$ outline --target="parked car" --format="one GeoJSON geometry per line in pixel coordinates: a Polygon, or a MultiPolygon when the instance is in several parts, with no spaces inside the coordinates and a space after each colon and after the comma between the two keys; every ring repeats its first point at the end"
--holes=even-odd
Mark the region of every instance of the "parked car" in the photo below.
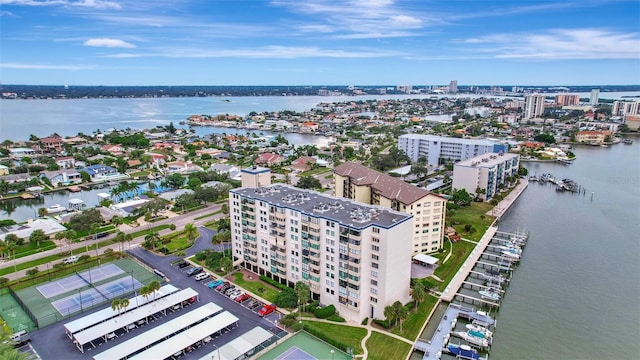
{"type": "Polygon", "coordinates": [[[225,282],[217,288],[216,288],[220,293],[224,294],[229,288],[231,286],[229,282],[225,282]]]}
{"type": "Polygon", "coordinates": [[[244,293],[243,291],[239,289],[236,289],[229,294],[228,293],[228,297],[233,300],[234,299],[238,296],[244,293]]]}
{"type": "Polygon", "coordinates": [[[186,274],[191,277],[192,276],[196,275],[203,271],[203,268],[199,266],[197,267],[192,268],[188,270],[187,270],[186,274]]]}
{"type": "Polygon", "coordinates": [[[186,261],[182,261],[177,264],[177,267],[182,269],[183,268],[188,266],[189,265],[186,261]]]}
{"type": "Polygon", "coordinates": [[[259,310],[258,315],[262,317],[263,317],[275,311],[277,307],[275,304],[266,304],[259,310]]]}
{"type": "Polygon", "coordinates": [[[235,285],[230,285],[224,293],[225,295],[229,296],[235,289],[235,285]]]}
{"type": "Polygon", "coordinates": [[[216,279],[218,280],[214,280],[207,283],[207,286],[210,288],[215,288],[224,283],[225,282],[221,279],[216,279]]]}
{"type": "Polygon", "coordinates": [[[20,347],[32,341],[31,340],[30,334],[23,330],[21,330],[11,335],[10,339],[13,344],[13,345],[16,348],[20,347]]]}
{"type": "Polygon", "coordinates": [[[210,277],[210,274],[205,272],[201,272],[193,277],[195,279],[193,280],[200,281],[206,279],[210,277]]]}
{"type": "Polygon", "coordinates": [[[62,262],[65,264],[71,264],[77,262],[79,259],[79,257],[75,255],[74,255],[67,258],[62,262]]]}
{"type": "Polygon", "coordinates": [[[247,303],[246,307],[252,310],[263,305],[261,302],[256,299],[252,299],[247,303]]]}
{"type": "Polygon", "coordinates": [[[234,299],[236,302],[241,303],[249,299],[250,297],[250,295],[246,293],[244,293],[234,299]]]}

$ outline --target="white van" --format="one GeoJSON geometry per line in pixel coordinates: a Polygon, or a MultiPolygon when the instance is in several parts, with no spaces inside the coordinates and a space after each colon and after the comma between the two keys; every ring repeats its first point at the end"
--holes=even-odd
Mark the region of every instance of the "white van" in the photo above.
{"type": "Polygon", "coordinates": [[[194,276],[194,278],[196,281],[200,281],[206,279],[210,277],[210,274],[203,272],[204,273],[200,273],[194,276]]]}

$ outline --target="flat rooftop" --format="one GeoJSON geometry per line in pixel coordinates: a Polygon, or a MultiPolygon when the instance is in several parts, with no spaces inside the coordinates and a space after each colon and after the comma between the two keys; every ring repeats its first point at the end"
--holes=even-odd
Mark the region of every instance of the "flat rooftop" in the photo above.
{"type": "Polygon", "coordinates": [[[506,153],[489,153],[487,154],[481,155],[468,159],[461,161],[456,163],[455,166],[476,167],[492,167],[496,165],[512,159],[519,156],[518,154],[506,153]]]}
{"type": "Polygon", "coordinates": [[[384,228],[391,228],[402,222],[412,219],[411,215],[372,205],[358,203],[348,199],[330,196],[314,191],[296,188],[288,185],[280,184],[275,184],[270,186],[255,188],[244,188],[234,189],[229,191],[244,197],[266,202],[279,207],[292,209],[313,217],[320,217],[356,229],[363,229],[373,225],[384,228]]]}
{"type": "Polygon", "coordinates": [[[405,134],[400,136],[400,138],[416,139],[434,142],[438,141],[443,142],[453,143],[460,144],[469,144],[478,145],[493,146],[496,142],[489,139],[474,139],[462,138],[439,136],[435,135],[417,134],[405,134]]]}

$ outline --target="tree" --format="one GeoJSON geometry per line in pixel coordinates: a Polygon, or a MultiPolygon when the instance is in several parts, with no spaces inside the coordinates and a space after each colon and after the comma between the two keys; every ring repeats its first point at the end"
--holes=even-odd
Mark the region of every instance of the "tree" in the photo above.
{"type": "Polygon", "coordinates": [[[145,249],[152,248],[155,252],[155,245],[156,241],[160,241],[161,239],[158,232],[156,231],[151,231],[153,230],[149,231],[145,237],[145,242],[143,243],[143,247],[147,248],[145,249]]]}
{"type": "Polygon", "coordinates": [[[543,142],[546,144],[552,144],[556,143],[555,137],[551,134],[539,134],[534,137],[534,140],[539,142],[543,142]]]}
{"type": "Polygon", "coordinates": [[[185,177],[178,173],[173,173],[175,174],[168,175],[165,180],[168,187],[172,188],[173,189],[177,189],[183,186],[185,181],[185,177]]]}
{"type": "Polygon", "coordinates": [[[197,228],[194,224],[190,223],[189,223],[185,225],[184,230],[185,233],[190,243],[191,243],[196,239],[197,235],[199,235],[197,228]]]}
{"type": "Polygon", "coordinates": [[[302,176],[298,181],[296,185],[296,187],[304,189],[320,189],[323,187],[322,186],[319,180],[311,176],[302,176]]]}
{"type": "Polygon", "coordinates": [[[123,299],[121,299],[119,305],[119,310],[126,310],[126,309],[130,304],[130,303],[129,299],[125,298],[123,299]]]}
{"type": "Polygon", "coordinates": [[[392,322],[395,320],[396,316],[396,311],[394,307],[392,306],[386,306],[383,313],[386,319],[389,326],[390,327],[392,322]]]}
{"type": "Polygon", "coordinates": [[[421,281],[417,281],[414,286],[412,292],[412,298],[414,301],[416,309],[425,298],[426,296],[426,291],[424,286],[421,281]]]}
{"type": "Polygon", "coordinates": [[[302,305],[302,309],[304,310],[305,306],[310,300],[311,299],[309,286],[305,283],[301,281],[298,281],[295,285],[294,290],[298,298],[298,306],[302,305]]]}
{"type": "Polygon", "coordinates": [[[113,311],[118,311],[118,314],[120,314],[120,299],[114,299],[111,304],[111,307],[113,311]]]}
{"type": "Polygon", "coordinates": [[[48,211],[46,207],[43,207],[38,209],[38,217],[43,218],[47,216],[48,215],[48,211]]]}
{"type": "Polygon", "coordinates": [[[224,203],[223,205],[222,203],[221,210],[224,215],[229,215],[229,207],[227,203],[224,203]]]}
{"type": "MultiPolygon", "coordinates": [[[[395,301],[392,305],[392,306],[394,310],[394,317],[396,321],[396,326],[397,324],[398,319],[400,319],[401,315],[403,315],[403,308],[406,312],[406,309],[402,304],[400,301],[395,301]]],[[[405,317],[406,319],[406,314],[405,317]]]]}
{"type": "Polygon", "coordinates": [[[410,172],[415,175],[416,175],[416,177],[420,178],[428,173],[428,170],[426,165],[422,163],[415,163],[411,165],[411,169],[410,172]]]}
{"type": "Polygon", "coordinates": [[[233,265],[232,259],[228,257],[225,257],[220,260],[220,266],[222,271],[224,275],[228,274],[232,269],[233,265]]]}
{"type": "Polygon", "coordinates": [[[472,200],[470,195],[465,189],[461,189],[457,190],[454,189],[453,196],[452,194],[451,200],[456,204],[460,206],[466,206],[470,205],[472,200]]]}
{"type": "Polygon", "coordinates": [[[78,232],[90,231],[91,225],[95,223],[99,224],[103,223],[103,218],[99,210],[94,208],[90,208],[85,210],[78,214],[72,216],[69,221],[69,227],[74,230],[78,232]]]}
{"type": "Polygon", "coordinates": [[[142,286],[138,291],[139,295],[144,297],[145,298],[145,302],[148,302],[148,297],[151,293],[151,292],[148,286],[144,285],[146,286],[142,286]]]}
{"type": "Polygon", "coordinates": [[[39,229],[33,231],[30,235],[29,240],[32,243],[36,243],[36,247],[40,247],[40,242],[45,241],[49,239],[49,236],[45,234],[43,230],[39,229]]]}
{"type": "Polygon", "coordinates": [[[148,287],[150,292],[152,293],[155,301],[156,293],[161,287],[161,285],[159,281],[155,280],[153,280],[146,286],[148,287]]]}
{"type": "Polygon", "coordinates": [[[64,232],[64,238],[68,240],[67,243],[69,248],[69,252],[71,252],[71,244],[73,240],[77,235],[76,231],[72,230],[68,230],[64,232]]]}
{"type": "Polygon", "coordinates": [[[406,307],[401,305],[398,309],[397,317],[400,321],[400,331],[402,331],[402,327],[404,320],[408,317],[409,313],[407,308],[406,307]]]}

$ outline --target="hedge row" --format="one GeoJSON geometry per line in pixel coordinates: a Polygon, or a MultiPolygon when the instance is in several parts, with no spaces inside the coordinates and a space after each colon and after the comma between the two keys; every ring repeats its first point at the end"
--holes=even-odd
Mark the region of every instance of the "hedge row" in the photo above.
{"type": "Polygon", "coordinates": [[[330,305],[322,308],[316,308],[314,311],[314,315],[318,318],[322,319],[326,319],[335,314],[336,310],[334,305],[330,305]]]}
{"type": "Polygon", "coordinates": [[[291,288],[272,279],[266,276],[262,275],[258,278],[263,281],[278,288],[282,290],[291,290],[291,288]]]}

